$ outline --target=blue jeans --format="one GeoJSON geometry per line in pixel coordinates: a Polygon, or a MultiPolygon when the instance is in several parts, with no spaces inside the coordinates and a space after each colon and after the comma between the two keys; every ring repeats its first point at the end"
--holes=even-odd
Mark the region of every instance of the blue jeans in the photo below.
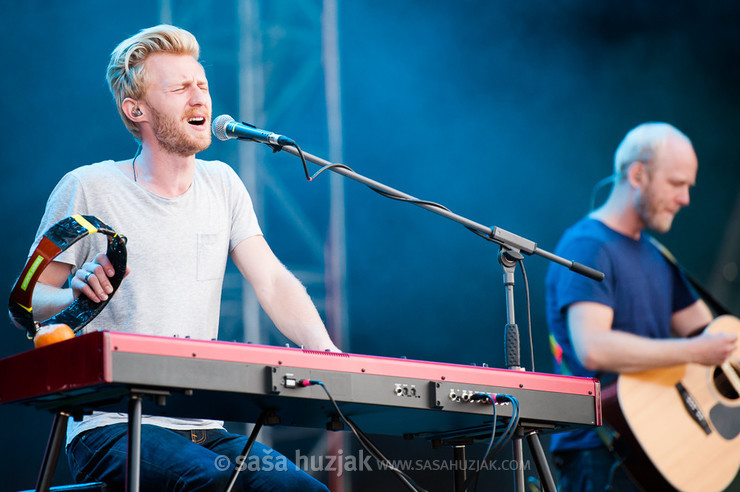
{"type": "MultiPolygon", "coordinates": [[[[242,435],[230,433],[222,429],[183,431],[175,431],[152,425],[142,425],[140,491],[224,491],[236,464],[242,464],[242,469],[233,491],[316,491],[329,492],[325,486],[300,469],[283,455],[256,441],[247,458],[240,457],[248,438],[242,435]]],[[[92,481],[104,481],[112,491],[123,490],[125,482],[127,449],[127,424],[115,424],[90,430],[76,436],[67,448],[68,459],[71,472],[77,482],[92,481]]]]}
{"type": "Polygon", "coordinates": [[[552,457],[559,476],[559,491],[564,492],[601,492],[605,491],[624,492],[637,492],[641,490],[629,479],[622,466],[616,466],[616,460],[605,446],[591,449],[553,452],[552,457]]]}

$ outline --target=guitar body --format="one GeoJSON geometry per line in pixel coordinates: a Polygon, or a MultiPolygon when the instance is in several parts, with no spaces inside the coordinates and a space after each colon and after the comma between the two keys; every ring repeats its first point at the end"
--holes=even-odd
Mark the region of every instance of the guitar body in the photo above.
{"type": "MultiPolygon", "coordinates": [[[[606,389],[603,406],[604,419],[619,433],[619,441],[628,443],[630,451],[624,465],[635,481],[647,490],[672,490],[707,492],[724,490],[732,481],[740,466],[740,363],[740,348],[737,348],[728,362],[719,367],[713,367],[691,364],[620,375],[616,384],[616,398],[609,399],[606,389]]],[[[731,316],[720,316],[708,327],[706,331],[733,333],[740,337],[740,320],[731,316]]]]}

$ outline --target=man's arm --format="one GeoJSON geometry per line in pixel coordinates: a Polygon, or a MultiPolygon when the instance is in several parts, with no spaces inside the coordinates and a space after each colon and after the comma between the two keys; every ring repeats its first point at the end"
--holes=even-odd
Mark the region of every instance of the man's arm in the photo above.
{"type": "Polygon", "coordinates": [[[270,248],[263,236],[253,236],[238,244],[231,253],[231,257],[242,274],[252,285],[262,307],[280,331],[293,342],[308,349],[339,351],[330,338],[317,310],[300,281],[279,261],[270,248]]]}
{"type": "Polygon", "coordinates": [[[34,319],[38,321],[44,320],[58,313],[70,305],[75,299],[72,289],[63,287],[67,281],[72,269],[71,265],[64,263],[52,261],[39,276],[39,280],[34,289],[32,301],[34,319]]]}
{"type": "Polygon", "coordinates": [[[97,303],[106,299],[113,290],[108,277],[112,277],[115,273],[110,261],[104,253],[99,253],[93,262],[85,263],[82,268],[77,270],[68,288],[64,287],[72,271],[72,265],[62,262],[52,261],[42,272],[34,289],[32,301],[34,318],[39,321],[52,317],[70,305],[82,293],[97,303]]]}
{"type": "Polygon", "coordinates": [[[688,337],[697,333],[711,323],[713,317],[711,311],[704,301],[700,299],[695,302],[691,305],[681,310],[674,313],[671,320],[671,325],[673,333],[681,337],[688,337]]]}
{"type": "MultiPolygon", "coordinates": [[[[711,335],[703,334],[695,338],[659,339],[652,339],[617,330],[612,330],[613,310],[608,306],[592,302],[579,302],[568,307],[567,320],[570,334],[577,357],[583,366],[590,370],[622,373],[633,372],[691,362],[707,365],[719,365],[733,352],[737,338],[733,335],[711,335]]],[[[686,322],[687,327],[701,318],[701,309],[691,305],[685,314],[683,309],[674,315],[674,321],[686,322]]]]}

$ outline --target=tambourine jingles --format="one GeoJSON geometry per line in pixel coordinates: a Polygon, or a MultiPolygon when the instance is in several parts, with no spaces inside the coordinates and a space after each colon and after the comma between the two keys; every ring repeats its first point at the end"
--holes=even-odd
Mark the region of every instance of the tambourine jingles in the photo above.
{"type": "Polygon", "coordinates": [[[28,337],[32,339],[39,327],[54,324],[66,324],[76,333],[102,311],[118,288],[125,274],[127,261],[126,238],[117,234],[114,230],[95,217],[87,215],[76,215],[61,220],[46,231],[16,282],[9,299],[9,314],[16,326],[27,331],[28,337]],[[109,280],[113,288],[113,293],[109,294],[108,300],[96,303],[82,294],[63,311],[42,322],[33,321],[32,298],[34,288],[41,273],[55,257],[79,240],[93,233],[101,233],[107,235],[107,249],[106,254],[116,272],[109,280]]]}

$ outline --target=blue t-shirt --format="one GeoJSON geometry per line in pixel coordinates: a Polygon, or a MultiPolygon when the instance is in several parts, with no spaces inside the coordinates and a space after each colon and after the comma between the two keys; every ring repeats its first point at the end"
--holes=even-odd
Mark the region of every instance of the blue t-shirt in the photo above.
{"type": "MultiPolygon", "coordinates": [[[[632,333],[654,339],[671,337],[671,318],[674,313],[693,304],[697,299],[681,272],[661,254],[644,233],[639,240],[622,235],[596,219],[584,218],[567,230],[556,247],[555,254],[597,269],[605,274],[605,280],[599,282],[572,272],[560,265],[551,265],[546,278],[547,316],[550,332],[562,349],[562,361],[555,364],[560,373],[586,377],[597,377],[605,383],[613,381],[617,375],[588,371],[579,363],[570,340],[566,317],[568,307],[574,303],[585,301],[595,302],[611,307],[614,312],[613,329],[632,333]]],[[[594,430],[584,429],[552,435],[552,450],[586,449],[600,446],[602,442],[594,430]]]]}

